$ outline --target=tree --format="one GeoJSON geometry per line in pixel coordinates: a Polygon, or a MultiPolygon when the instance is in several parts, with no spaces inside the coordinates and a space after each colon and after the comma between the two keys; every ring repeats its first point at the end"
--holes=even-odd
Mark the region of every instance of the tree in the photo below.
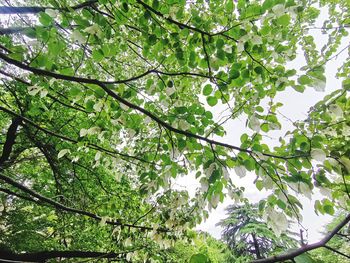
{"type": "Polygon", "coordinates": [[[189,242],[182,240],[177,241],[174,246],[166,250],[163,255],[162,262],[195,262],[196,258],[204,257],[206,261],[212,263],[231,262],[235,262],[236,258],[232,255],[226,244],[220,241],[213,238],[208,233],[202,232],[198,232],[190,231],[186,234],[189,238],[189,242]]]}
{"type": "MultiPolygon", "coordinates": [[[[270,223],[283,230],[276,218],[300,220],[298,194],[309,195],[316,187],[328,195],[315,203],[315,209],[321,213],[333,214],[338,207],[349,208],[350,196],[348,187],[350,166],[349,154],[349,58],[340,46],[347,34],[349,1],[296,1],[290,0],[240,1],[186,1],[98,0],[79,1],[29,0],[25,1],[1,1],[0,60],[0,116],[1,134],[0,171],[2,211],[0,220],[3,226],[0,241],[8,259],[29,260],[36,257],[43,261],[53,258],[133,258],[134,263],[156,256],[160,249],[171,246],[186,229],[193,227],[207,217],[209,211],[225,198],[242,199],[244,190],[236,186],[235,181],[251,172],[257,174],[256,187],[268,189],[271,193],[262,206],[270,223]],[[276,95],[286,91],[302,92],[306,89],[324,90],[326,78],[324,73],[327,62],[344,54],[344,63],[338,73],[344,84],[314,107],[306,120],[295,123],[296,129],[286,134],[277,147],[268,147],[263,136],[281,128],[278,108],[282,106],[276,95]],[[226,144],[220,137],[225,136],[224,123],[239,118],[246,119],[247,131],[240,136],[241,145],[226,144]],[[330,38],[319,50],[311,33],[320,14],[319,7],[328,12],[321,29],[330,38]],[[176,188],[176,179],[181,176],[195,177],[201,184],[193,198],[186,190],[176,188]],[[300,69],[287,67],[287,63],[298,58],[299,50],[303,51],[306,64],[300,69]],[[221,119],[215,118],[219,106],[225,107],[228,114],[221,119]]],[[[343,226],[350,220],[348,216],[339,226],[343,226]]]]}
{"type": "Polygon", "coordinates": [[[254,204],[252,205],[246,202],[244,205],[232,205],[226,208],[228,217],[220,221],[218,225],[223,227],[222,237],[227,243],[236,256],[239,257],[246,256],[248,260],[253,258],[258,259],[266,257],[273,254],[278,254],[296,246],[297,242],[294,238],[296,237],[296,233],[291,232],[285,233],[281,233],[277,236],[273,230],[266,224],[259,212],[258,205],[254,204]]]}

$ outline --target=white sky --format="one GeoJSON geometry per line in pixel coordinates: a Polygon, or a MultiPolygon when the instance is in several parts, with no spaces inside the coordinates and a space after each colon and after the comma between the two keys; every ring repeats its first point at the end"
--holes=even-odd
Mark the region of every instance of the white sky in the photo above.
{"type": "MultiPolygon", "coordinates": [[[[325,92],[317,92],[311,87],[307,88],[303,93],[299,93],[290,88],[287,89],[276,96],[275,100],[285,104],[278,111],[293,121],[306,119],[309,108],[324,98],[324,96],[341,87],[341,81],[335,78],[337,70],[344,60],[344,54],[336,59],[329,61],[326,66],[326,74],[327,80],[325,92]]],[[[331,221],[331,217],[327,215],[316,215],[314,211],[314,200],[310,200],[304,197],[300,197],[299,201],[304,205],[302,213],[303,218],[302,225],[308,230],[306,238],[311,243],[320,240],[323,236],[324,226],[331,221]]],[[[197,227],[197,229],[205,231],[209,233],[216,238],[220,238],[222,229],[215,225],[222,219],[226,217],[224,209],[234,202],[228,198],[224,202],[219,204],[217,208],[212,210],[208,219],[197,227]]],[[[251,202],[255,203],[267,196],[266,192],[257,190],[253,182],[256,177],[254,173],[249,173],[242,179],[237,177],[232,170],[230,175],[234,183],[239,186],[244,186],[246,190],[245,195],[251,202]]],[[[224,126],[227,134],[224,138],[215,138],[220,141],[236,145],[240,145],[240,138],[241,134],[249,132],[247,127],[245,127],[245,119],[228,121],[224,126]]],[[[282,130],[273,133],[273,137],[277,139],[285,134],[286,131],[293,129],[292,124],[279,115],[279,119],[282,125],[282,130]]],[[[194,190],[199,184],[189,175],[178,180],[177,183],[186,187],[187,189],[194,190]]],[[[313,30],[309,32],[313,34],[316,43],[319,49],[327,41],[328,35],[322,35],[321,30],[313,30]]],[[[296,60],[292,61],[288,66],[297,70],[301,68],[305,62],[302,52],[296,60]]],[[[315,26],[322,27],[322,22],[327,16],[323,9],[320,18],[315,26]]],[[[339,50],[349,44],[349,38],[345,38],[339,50]]],[[[314,192],[314,198],[318,199],[322,197],[319,193],[314,192]]],[[[299,228],[296,224],[293,230],[299,232],[299,228]]],[[[215,109],[215,113],[222,112],[215,109]]],[[[272,139],[270,145],[274,143],[272,139]]]]}

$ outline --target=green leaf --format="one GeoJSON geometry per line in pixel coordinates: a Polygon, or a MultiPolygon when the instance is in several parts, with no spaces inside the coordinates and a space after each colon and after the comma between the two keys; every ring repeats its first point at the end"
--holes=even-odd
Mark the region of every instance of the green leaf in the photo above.
{"type": "Polygon", "coordinates": [[[307,253],[303,253],[305,254],[302,254],[294,258],[295,262],[298,263],[316,263],[316,261],[312,259],[310,255],[307,253]]]}
{"type": "Polygon", "coordinates": [[[43,12],[41,12],[39,16],[39,20],[42,25],[46,26],[50,26],[53,22],[53,18],[47,14],[43,12]]]}
{"type": "Polygon", "coordinates": [[[303,75],[298,78],[298,82],[302,85],[308,85],[312,83],[312,81],[307,75],[303,75]]]}
{"type": "Polygon", "coordinates": [[[267,132],[269,131],[269,124],[267,123],[263,123],[263,125],[262,123],[260,127],[262,131],[267,132]]]}
{"type": "Polygon", "coordinates": [[[263,189],[264,185],[263,186],[263,181],[259,180],[257,180],[256,183],[256,188],[260,191],[263,189]]]}
{"type": "Polygon", "coordinates": [[[104,58],[104,54],[103,56],[102,50],[98,49],[99,50],[93,50],[92,55],[93,59],[97,62],[99,62],[103,60],[104,58]]]}
{"type": "Polygon", "coordinates": [[[151,36],[150,34],[147,40],[147,42],[149,45],[153,45],[157,43],[157,36],[155,34],[151,34],[151,36]]]}
{"type": "Polygon", "coordinates": [[[240,72],[237,70],[234,69],[230,71],[230,76],[232,79],[236,79],[240,76],[240,72]]]}
{"type": "Polygon", "coordinates": [[[260,66],[258,66],[254,68],[254,71],[258,74],[262,74],[263,72],[263,68],[260,66]]]}
{"type": "Polygon", "coordinates": [[[208,96],[212,93],[213,89],[211,85],[209,84],[208,84],[204,86],[203,90],[203,94],[204,96],[208,96]]]}
{"type": "Polygon", "coordinates": [[[289,25],[290,21],[290,16],[288,14],[284,14],[286,15],[283,15],[277,19],[277,24],[281,25],[279,26],[287,27],[289,25]]]}
{"type": "Polygon", "coordinates": [[[191,256],[189,263],[206,263],[208,262],[208,258],[203,254],[195,254],[191,256]]]}
{"type": "Polygon", "coordinates": [[[212,107],[216,105],[218,101],[218,99],[217,98],[213,96],[209,96],[208,98],[207,96],[207,101],[208,105],[212,106],[212,107]]]}

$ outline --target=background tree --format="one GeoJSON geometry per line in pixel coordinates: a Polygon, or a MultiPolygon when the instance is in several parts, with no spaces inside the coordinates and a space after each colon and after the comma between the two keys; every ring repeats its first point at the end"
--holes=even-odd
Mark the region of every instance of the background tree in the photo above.
{"type": "Polygon", "coordinates": [[[235,262],[236,258],[234,257],[229,249],[225,243],[217,240],[210,236],[208,233],[202,232],[189,231],[187,234],[188,241],[183,240],[179,240],[175,242],[174,246],[164,251],[162,259],[162,262],[197,262],[195,258],[203,258],[209,263],[235,262]]]}
{"type": "MultiPolygon", "coordinates": [[[[347,37],[349,1],[295,1],[291,0],[239,1],[182,1],[101,0],[77,1],[29,0],[25,1],[1,1],[0,40],[0,115],[1,135],[0,172],[2,209],[1,220],[3,227],[0,241],[7,251],[4,255],[10,259],[19,260],[86,257],[131,259],[135,262],[158,256],[159,250],[169,247],[188,229],[201,222],[218,203],[229,197],[239,202],[243,197],[243,190],[235,182],[250,172],[257,174],[256,188],[269,190],[269,195],[262,205],[268,221],[279,231],[285,231],[287,218],[300,220],[301,205],[298,194],[309,196],[316,187],[326,195],[315,203],[316,211],[333,214],[338,207],[349,208],[350,197],[348,188],[349,176],[349,56],[344,56],[344,62],[338,73],[344,84],[312,109],[307,120],[295,124],[296,129],[287,133],[276,147],[269,146],[263,138],[281,128],[278,95],[285,91],[324,90],[326,81],[324,73],[327,62],[344,54],[349,47],[339,49],[343,39],[347,37]],[[227,143],[219,137],[225,136],[224,123],[240,118],[247,122],[247,130],[240,137],[240,145],[227,143]],[[318,49],[310,31],[320,14],[319,7],[328,11],[322,29],[330,40],[318,49]],[[193,195],[175,185],[180,176],[190,176],[201,184],[193,195]],[[295,60],[302,49],[306,66],[294,69],[286,66],[288,62],[295,60]],[[217,115],[219,107],[224,107],[222,118],[217,115]]],[[[348,215],[340,227],[350,219],[348,215]]]]}
{"type": "Polygon", "coordinates": [[[258,259],[266,257],[273,254],[278,254],[291,248],[296,247],[297,242],[294,238],[296,237],[296,233],[289,231],[286,233],[276,235],[274,231],[267,225],[260,214],[257,204],[252,204],[246,203],[243,205],[232,205],[226,208],[228,217],[220,221],[219,225],[223,228],[222,237],[227,243],[237,257],[250,256],[250,259],[254,258],[258,259]]]}

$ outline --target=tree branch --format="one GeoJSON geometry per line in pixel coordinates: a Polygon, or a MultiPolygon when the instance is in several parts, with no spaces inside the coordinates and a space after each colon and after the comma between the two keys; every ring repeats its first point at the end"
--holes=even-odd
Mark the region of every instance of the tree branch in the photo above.
{"type": "MultiPolygon", "coordinates": [[[[225,143],[213,140],[193,133],[175,128],[154,114],[143,108],[130,102],[123,98],[112,90],[107,87],[108,82],[103,82],[96,79],[91,79],[87,78],[64,75],[42,69],[34,68],[0,53],[0,58],[9,63],[25,70],[31,71],[33,73],[38,75],[42,75],[58,79],[80,83],[94,84],[99,86],[110,96],[120,102],[131,108],[140,112],[149,117],[162,126],[168,130],[187,137],[192,138],[212,144],[224,147],[233,150],[249,153],[254,153],[254,151],[225,143]]],[[[277,158],[286,160],[291,159],[303,157],[307,157],[310,155],[286,156],[280,156],[269,153],[263,152],[262,155],[269,157],[277,158]]],[[[114,81],[113,83],[126,83],[119,81],[121,82],[114,81]]],[[[141,75],[146,75],[145,73],[141,75]]]]}
{"type": "Polygon", "coordinates": [[[324,246],[325,248],[333,252],[343,256],[349,259],[350,259],[350,256],[347,255],[329,246],[325,245],[324,246]]]}
{"type": "Polygon", "coordinates": [[[8,189],[1,187],[0,186],[0,191],[9,195],[16,196],[18,198],[33,202],[35,202],[37,201],[33,199],[33,198],[19,194],[8,189]]]}
{"type": "Polygon", "coordinates": [[[252,261],[252,263],[271,263],[283,261],[288,260],[290,260],[308,251],[309,251],[322,247],[326,247],[326,243],[330,241],[330,239],[340,231],[344,226],[350,222],[350,214],[348,214],[344,220],[343,220],[330,232],[321,240],[318,242],[306,245],[287,253],[270,257],[264,259],[260,259],[252,261]]]}
{"type": "Polygon", "coordinates": [[[71,9],[76,10],[88,7],[98,2],[97,0],[90,0],[71,7],[63,8],[46,7],[32,6],[15,7],[11,6],[0,6],[0,14],[35,14],[41,12],[45,12],[46,9],[53,9],[63,11],[70,11],[71,9]]]}
{"type": "Polygon", "coordinates": [[[0,170],[1,170],[5,163],[9,158],[12,151],[12,148],[15,142],[17,129],[21,122],[22,121],[21,118],[17,117],[15,117],[12,121],[11,125],[9,127],[6,135],[6,139],[5,143],[3,147],[2,154],[0,157],[0,170]]]}
{"type": "MultiPolygon", "coordinates": [[[[16,188],[19,189],[33,197],[58,209],[63,211],[86,216],[96,220],[101,221],[103,218],[93,213],[65,206],[49,198],[42,195],[31,189],[30,189],[23,185],[17,182],[11,178],[2,174],[0,174],[0,179],[16,188]]],[[[120,219],[116,219],[118,220],[106,220],[105,223],[111,225],[117,226],[121,226],[135,228],[142,230],[153,230],[153,228],[152,227],[142,226],[124,223],[121,222],[120,219]]],[[[168,232],[168,230],[164,229],[159,229],[159,231],[164,232],[168,232]]]]}
{"type": "Polygon", "coordinates": [[[36,28],[32,27],[11,27],[7,28],[0,28],[0,35],[7,35],[19,33],[25,32],[29,30],[33,30],[36,28]]]}
{"type": "MultiPolygon", "coordinates": [[[[19,118],[24,122],[30,125],[47,134],[52,136],[63,140],[74,144],[78,143],[78,141],[69,137],[53,132],[47,129],[42,127],[31,120],[16,113],[12,111],[1,106],[0,107],[0,111],[3,111],[11,115],[19,118]]],[[[137,156],[133,156],[119,152],[116,150],[112,150],[106,149],[98,145],[90,143],[86,143],[89,148],[103,152],[109,155],[118,155],[124,158],[137,160],[144,163],[153,164],[137,156]]]]}

